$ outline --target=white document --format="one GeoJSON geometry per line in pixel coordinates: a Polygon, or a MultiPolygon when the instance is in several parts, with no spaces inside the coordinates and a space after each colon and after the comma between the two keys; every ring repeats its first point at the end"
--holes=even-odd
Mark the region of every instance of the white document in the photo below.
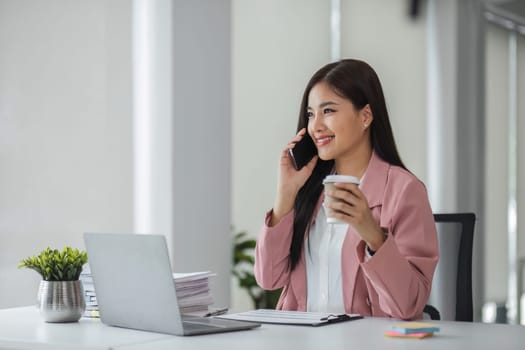
{"type": "Polygon", "coordinates": [[[216,276],[216,274],[209,271],[205,271],[201,272],[179,273],[173,273],[173,277],[175,282],[177,283],[188,282],[192,282],[198,280],[206,279],[209,277],[216,276]]]}
{"type": "Polygon", "coordinates": [[[221,315],[214,317],[243,321],[248,321],[262,323],[297,325],[302,325],[317,326],[339,322],[354,320],[362,318],[362,316],[357,314],[337,314],[313,312],[292,311],[288,311],[265,309],[256,310],[232,314],[221,315]]]}

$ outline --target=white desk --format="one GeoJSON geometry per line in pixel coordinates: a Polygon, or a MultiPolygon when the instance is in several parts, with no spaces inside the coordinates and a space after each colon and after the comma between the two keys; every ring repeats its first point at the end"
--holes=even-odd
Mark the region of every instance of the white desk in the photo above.
{"type": "Polygon", "coordinates": [[[35,307],[26,307],[0,310],[0,349],[89,349],[156,350],[173,349],[256,350],[327,349],[331,350],[340,349],[422,349],[426,350],[441,349],[472,349],[511,350],[525,349],[525,326],[455,322],[433,322],[441,326],[441,332],[430,338],[419,340],[386,338],[383,334],[396,320],[372,318],[319,327],[312,327],[265,325],[254,330],[189,337],[181,337],[109,327],[102,324],[96,319],[81,319],[79,323],[61,324],[50,324],[43,321],[35,307]]]}
{"type": "Polygon", "coordinates": [[[72,323],[45,323],[35,306],[26,307],[0,310],[0,349],[76,349],[115,349],[121,346],[149,342],[169,338],[169,336],[161,334],[137,331],[113,327],[108,327],[102,324],[99,319],[83,318],[78,322],[72,323]]]}

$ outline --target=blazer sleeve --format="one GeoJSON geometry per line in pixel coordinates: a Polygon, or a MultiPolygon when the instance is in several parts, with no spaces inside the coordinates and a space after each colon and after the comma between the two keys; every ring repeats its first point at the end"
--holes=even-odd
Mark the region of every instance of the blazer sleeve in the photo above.
{"type": "Polygon", "coordinates": [[[290,273],[288,263],[289,253],[293,232],[293,228],[294,210],[293,210],[272,227],[268,226],[272,211],[268,212],[256,243],[254,271],[256,280],[260,287],[267,290],[273,290],[278,289],[284,286],[288,283],[290,273]]]}
{"type": "MultiPolygon", "coordinates": [[[[391,198],[383,203],[382,217],[385,212],[389,213],[386,224],[388,234],[385,242],[371,258],[361,264],[366,277],[378,294],[379,306],[383,312],[395,318],[410,319],[420,317],[430,294],[433,275],[438,259],[438,247],[436,227],[424,185],[418,179],[414,179],[392,193],[385,193],[385,198],[391,198]]],[[[380,220],[382,227],[384,218],[380,220]]]]}

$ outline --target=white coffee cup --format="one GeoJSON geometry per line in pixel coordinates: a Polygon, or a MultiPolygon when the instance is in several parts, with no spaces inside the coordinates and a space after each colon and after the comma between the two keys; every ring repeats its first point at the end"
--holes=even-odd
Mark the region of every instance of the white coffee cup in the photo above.
{"type": "MultiPolygon", "coordinates": [[[[359,179],[353,176],[343,175],[327,175],[323,181],[325,191],[331,189],[335,188],[334,183],[351,183],[359,185],[360,183],[359,179]]],[[[347,224],[345,222],[333,217],[329,217],[325,207],[325,211],[327,218],[327,223],[340,224],[347,224]]],[[[324,202],[327,203],[332,200],[329,196],[325,196],[324,202]]]]}

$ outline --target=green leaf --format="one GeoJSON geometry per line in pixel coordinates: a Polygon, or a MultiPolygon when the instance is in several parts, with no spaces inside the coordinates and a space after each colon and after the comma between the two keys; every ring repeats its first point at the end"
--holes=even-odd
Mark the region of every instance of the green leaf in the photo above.
{"type": "Polygon", "coordinates": [[[49,247],[40,252],[38,256],[29,257],[20,261],[18,268],[29,268],[38,272],[44,280],[51,281],[59,281],[78,280],[83,266],[88,260],[87,253],[67,246],[61,251],[49,247]]]}
{"type": "Polygon", "coordinates": [[[256,241],[254,240],[247,240],[237,244],[236,249],[239,250],[244,251],[242,250],[254,249],[256,245],[256,241]]]}
{"type": "Polygon", "coordinates": [[[232,262],[233,260],[232,274],[237,280],[240,287],[246,291],[252,300],[255,309],[262,308],[275,308],[279,297],[281,293],[281,290],[267,291],[260,288],[257,283],[253,271],[254,259],[253,255],[256,244],[255,240],[248,237],[246,231],[233,233],[232,246],[232,262]]]}
{"type": "Polygon", "coordinates": [[[241,263],[244,262],[248,263],[251,265],[253,265],[255,261],[253,256],[245,254],[236,254],[234,258],[234,262],[236,265],[241,263]]]}

